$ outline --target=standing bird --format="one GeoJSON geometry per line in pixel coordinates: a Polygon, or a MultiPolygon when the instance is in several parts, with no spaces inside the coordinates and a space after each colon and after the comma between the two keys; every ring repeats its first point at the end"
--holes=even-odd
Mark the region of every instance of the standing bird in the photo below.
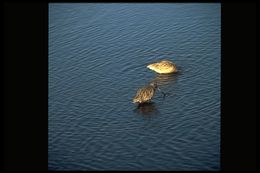
{"type": "Polygon", "coordinates": [[[148,85],[138,90],[136,95],[133,99],[133,103],[141,103],[150,102],[150,101],[154,95],[157,88],[160,92],[160,90],[155,82],[153,82],[148,85]]]}
{"type": "Polygon", "coordinates": [[[167,60],[163,60],[161,61],[156,63],[150,64],[146,67],[158,73],[163,74],[173,73],[178,71],[176,65],[172,62],[167,60]]]}

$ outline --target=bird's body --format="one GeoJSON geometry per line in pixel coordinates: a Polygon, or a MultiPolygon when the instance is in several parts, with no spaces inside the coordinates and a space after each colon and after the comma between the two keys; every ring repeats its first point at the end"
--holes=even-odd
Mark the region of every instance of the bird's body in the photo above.
{"type": "Polygon", "coordinates": [[[138,90],[136,95],[133,99],[133,103],[142,103],[149,102],[152,98],[154,94],[157,87],[157,84],[153,83],[149,84],[149,85],[142,88],[138,90]]]}
{"type": "Polygon", "coordinates": [[[177,72],[177,70],[176,65],[172,62],[167,60],[163,60],[161,61],[156,63],[150,64],[146,67],[156,72],[161,74],[165,74],[177,72]]]}

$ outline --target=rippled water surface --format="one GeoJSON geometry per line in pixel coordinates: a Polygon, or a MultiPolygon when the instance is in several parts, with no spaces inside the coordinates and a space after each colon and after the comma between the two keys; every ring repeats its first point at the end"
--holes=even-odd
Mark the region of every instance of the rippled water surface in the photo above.
{"type": "Polygon", "coordinates": [[[220,4],[172,4],[168,3],[160,4],[144,4],[110,3],[98,4],[92,3],[56,4],[49,4],[49,145],[48,149],[49,153],[48,166],[50,170],[219,170],[220,166],[220,41],[220,4]],[[160,91],[156,93],[152,103],[138,107],[131,102],[138,89],[152,81],[157,81],[161,90],[168,94],[164,99],[160,91]],[[159,75],[145,67],[149,64],[163,59],[173,60],[180,70],[180,74],[166,75],[159,75]]]}

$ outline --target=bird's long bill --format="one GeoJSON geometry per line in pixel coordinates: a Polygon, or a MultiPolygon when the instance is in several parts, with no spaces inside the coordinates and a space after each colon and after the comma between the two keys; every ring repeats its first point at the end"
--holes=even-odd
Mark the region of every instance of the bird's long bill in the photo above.
{"type": "Polygon", "coordinates": [[[164,98],[166,94],[158,87],[157,86],[158,91],[159,91],[163,94],[164,98]]]}

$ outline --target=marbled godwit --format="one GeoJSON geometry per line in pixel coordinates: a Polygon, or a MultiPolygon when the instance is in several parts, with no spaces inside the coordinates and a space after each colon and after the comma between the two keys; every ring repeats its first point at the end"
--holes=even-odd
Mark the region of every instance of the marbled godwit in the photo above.
{"type": "Polygon", "coordinates": [[[161,74],[165,74],[177,72],[177,70],[176,65],[172,62],[167,60],[163,60],[157,63],[150,64],[146,67],[156,72],[161,74]]]}
{"type": "Polygon", "coordinates": [[[133,103],[143,103],[150,102],[155,93],[156,89],[158,89],[158,91],[162,92],[164,96],[166,94],[160,90],[157,85],[157,83],[153,82],[152,81],[149,85],[145,86],[138,90],[136,95],[133,99],[133,103]]]}
{"type": "Polygon", "coordinates": [[[153,82],[148,85],[144,87],[139,89],[137,92],[136,96],[133,99],[133,103],[142,103],[149,102],[152,98],[154,95],[155,91],[157,88],[157,84],[153,82]]]}

